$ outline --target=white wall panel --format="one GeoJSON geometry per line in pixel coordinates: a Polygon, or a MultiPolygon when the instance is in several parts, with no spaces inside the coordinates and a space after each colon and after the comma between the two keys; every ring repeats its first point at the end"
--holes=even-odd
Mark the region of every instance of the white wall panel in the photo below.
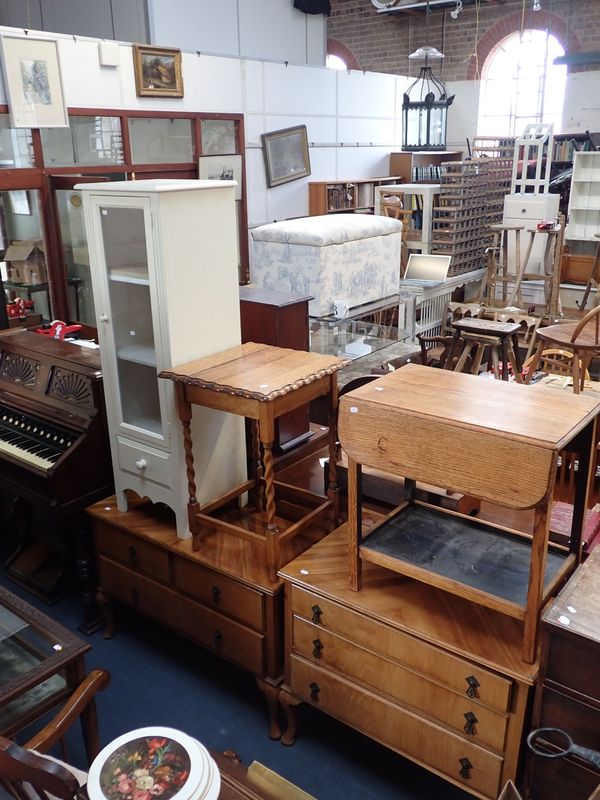
{"type": "Polygon", "coordinates": [[[462,150],[464,156],[468,156],[466,137],[471,143],[477,132],[480,81],[458,81],[446,83],[446,88],[449,96],[455,94],[455,100],[448,110],[447,139],[447,145],[448,149],[462,150]]]}
{"type": "Polygon", "coordinates": [[[242,74],[244,98],[244,113],[249,114],[257,112],[261,115],[264,109],[264,62],[251,60],[242,60],[242,74]]]}
{"type": "MultiPolygon", "coordinates": [[[[303,13],[293,8],[292,2],[282,2],[282,0],[240,0],[239,7],[240,52],[241,57],[281,60],[291,63],[305,63],[306,53],[306,21],[303,13]]],[[[324,22],[325,17],[320,15],[324,22]]]]}
{"type": "Polygon", "coordinates": [[[359,110],[361,117],[375,117],[388,116],[392,118],[395,116],[396,86],[396,77],[392,75],[387,75],[357,71],[349,71],[337,70],[333,72],[337,76],[338,96],[338,102],[337,113],[341,116],[356,117],[359,110]]]}
{"type": "Polygon", "coordinates": [[[562,131],[567,132],[575,132],[588,130],[593,131],[600,131],[600,96],[598,92],[600,77],[600,71],[592,71],[581,73],[575,73],[567,75],[567,81],[563,111],[563,118],[562,131]]]}
{"type": "Polygon", "coordinates": [[[68,105],[74,107],[122,107],[121,71],[127,72],[130,81],[133,77],[133,68],[129,63],[131,59],[131,49],[127,47],[119,47],[119,57],[120,63],[118,67],[100,67],[97,41],[82,39],[74,40],[70,37],[58,40],[58,44],[64,94],[68,105]],[[75,70],[72,65],[78,65],[75,70]]]}
{"type": "Polygon", "coordinates": [[[327,37],[326,17],[322,15],[306,15],[306,39],[307,43],[306,48],[306,63],[311,65],[324,66],[327,53],[327,47],[326,43],[327,37]]]}
{"type": "Polygon", "coordinates": [[[265,115],[265,132],[283,129],[300,125],[306,125],[307,129],[307,137],[309,144],[315,143],[319,144],[323,143],[336,144],[336,118],[311,117],[297,116],[273,116],[265,115]]]}
{"type": "Polygon", "coordinates": [[[378,119],[372,118],[368,119],[352,118],[347,118],[343,117],[338,120],[338,143],[365,144],[385,145],[391,147],[394,143],[394,132],[395,124],[393,119],[378,119]]]}
{"type": "Polygon", "coordinates": [[[220,0],[216,3],[209,3],[204,0],[148,0],[151,41],[157,45],[174,46],[194,52],[198,50],[220,54],[239,55],[237,0],[220,0]]]}
{"type": "Polygon", "coordinates": [[[344,147],[337,149],[337,178],[341,180],[347,180],[363,178],[384,176],[389,174],[389,149],[373,147],[344,147]]]}
{"type": "Polygon", "coordinates": [[[269,113],[324,115],[336,115],[336,71],[322,68],[265,63],[265,111],[269,113]]]}

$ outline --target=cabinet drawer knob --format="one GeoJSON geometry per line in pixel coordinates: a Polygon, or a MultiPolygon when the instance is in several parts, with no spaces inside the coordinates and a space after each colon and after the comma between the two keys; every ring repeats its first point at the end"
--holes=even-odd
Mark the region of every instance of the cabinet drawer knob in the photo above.
{"type": "Polygon", "coordinates": [[[480,698],[477,690],[480,686],[480,684],[476,677],[471,675],[465,678],[468,685],[466,692],[467,696],[471,698],[480,698]]]}
{"type": "Polygon", "coordinates": [[[312,682],[309,686],[311,700],[318,702],[320,690],[320,688],[316,682],[312,682]]]}
{"type": "Polygon", "coordinates": [[[99,316],[99,321],[104,323],[108,322],[109,318],[107,314],[102,314],[100,315],[99,316]]]}
{"type": "Polygon", "coordinates": [[[137,560],[137,553],[136,548],[132,545],[130,545],[128,549],[128,555],[130,564],[134,564],[137,560]]]}
{"type": "Polygon", "coordinates": [[[468,758],[459,758],[460,768],[460,777],[468,780],[471,776],[471,770],[473,769],[473,765],[468,758]]]}
{"type": "Polygon", "coordinates": [[[216,586],[212,586],[212,600],[214,604],[218,605],[220,601],[221,594],[221,590],[216,586]]]}
{"type": "Polygon", "coordinates": [[[215,648],[219,648],[221,646],[223,638],[223,635],[220,630],[216,629],[214,633],[213,639],[213,643],[215,648]]]}
{"type": "Polygon", "coordinates": [[[144,470],[147,466],[147,461],[142,458],[135,461],[135,465],[138,470],[144,470]]]}
{"type": "Polygon", "coordinates": [[[311,609],[313,613],[312,620],[313,624],[321,624],[321,617],[323,612],[318,605],[314,605],[311,609]]]}
{"type": "Polygon", "coordinates": [[[323,646],[322,642],[318,639],[313,640],[313,657],[318,659],[322,659],[322,654],[323,646]]]}
{"type": "Polygon", "coordinates": [[[475,726],[478,722],[477,718],[473,712],[469,711],[464,714],[466,721],[464,728],[465,732],[469,735],[476,735],[477,731],[475,726]]]}

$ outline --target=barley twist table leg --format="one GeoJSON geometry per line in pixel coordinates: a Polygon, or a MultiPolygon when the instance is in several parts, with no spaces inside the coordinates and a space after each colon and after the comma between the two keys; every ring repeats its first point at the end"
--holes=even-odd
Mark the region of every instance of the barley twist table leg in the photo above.
{"type": "Polygon", "coordinates": [[[261,446],[259,432],[259,425],[258,420],[251,420],[251,443],[252,457],[254,476],[256,483],[254,504],[258,512],[263,510],[263,480],[264,475],[263,464],[261,458],[261,446]]]}
{"type": "Polygon", "coordinates": [[[279,563],[279,547],[278,528],[275,519],[276,508],[275,503],[275,491],[273,482],[274,478],[272,448],[272,442],[263,442],[265,478],[266,518],[267,523],[266,534],[266,551],[270,580],[276,580],[276,574],[279,563]]]}

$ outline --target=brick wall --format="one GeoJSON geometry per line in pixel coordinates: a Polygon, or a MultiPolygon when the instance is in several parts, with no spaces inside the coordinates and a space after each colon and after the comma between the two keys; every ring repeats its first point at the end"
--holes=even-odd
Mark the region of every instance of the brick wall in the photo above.
{"type": "MultiPolygon", "coordinates": [[[[440,71],[445,81],[477,79],[486,57],[496,44],[509,34],[519,30],[521,26],[551,30],[568,52],[600,50],[600,0],[542,0],[542,11],[531,12],[531,0],[525,0],[525,13],[523,18],[523,0],[506,0],[503,5],[481,1],[479,15],[475,5],[466,6],[456,21],[450,17],[451,8],[432,11],[429,18],[428,41],[443,51],[445,55],[440,71]]],[[[346,55],[346,63],[355,68],[370,71],[417,76],[421,62],[410,62],[407,55],[426,42],[425,15],[407,13],[379,14],[369,0],[332,0],[332,13],[328,20],[328,51],[346,55]]],[[[589,68],[598,70],[598,64],[589,68]]]]}

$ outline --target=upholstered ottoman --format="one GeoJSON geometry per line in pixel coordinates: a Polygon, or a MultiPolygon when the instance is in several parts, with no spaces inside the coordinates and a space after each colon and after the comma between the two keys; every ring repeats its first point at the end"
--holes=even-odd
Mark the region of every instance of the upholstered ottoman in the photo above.
{"type": "Polygon", "coordinates": [[[333,312],[333,300],[341,301],[351,307],[392,295],[399,291],[401,233],[402,225],[400,221],[377,215],[349,214],[313,216],[268,224],[252,230],[253,254],[251,277],[254,284],[260,288],[314,296],[308,308],[311,316],[323,316],[333,312]]]}

